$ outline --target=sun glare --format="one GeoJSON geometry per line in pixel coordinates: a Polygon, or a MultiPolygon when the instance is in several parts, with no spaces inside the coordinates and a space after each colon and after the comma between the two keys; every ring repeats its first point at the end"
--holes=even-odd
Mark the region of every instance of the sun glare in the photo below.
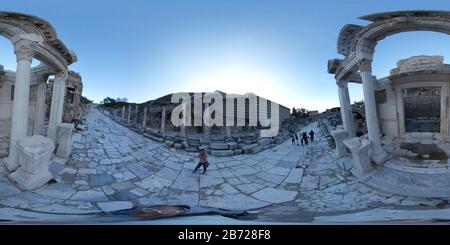
{"type": "Polygon", "coordinates": [[[223,69],[204,73],[196,76],[189,81],[189,86],[199,91],[212,91],[219,90],[228,93],[244,94],[248,92],[252,92],[258,95],[270,98],[279,98],[280,92],[277,86],[277,82],[279,79],[275,76],[262,71],[257,71],[249,69],[235,68],[231,69],[223,69]]]}

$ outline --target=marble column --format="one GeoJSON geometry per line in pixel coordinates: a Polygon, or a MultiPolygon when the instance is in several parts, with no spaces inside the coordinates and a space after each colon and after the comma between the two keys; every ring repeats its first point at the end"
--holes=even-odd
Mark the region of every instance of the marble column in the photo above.
{"type": "Polygon", "coordinates": [[[140,106],[136,105],[135,110],[135,119],[133,120],[136,125],[138,125],[139,121],[139,107],[140,106]]]}
{"type": "Polygon", "coordinates": [[[211,140],[210,139],[210,129],[209,125],[210,123],[209,119],[210,119],[209,109],[209,105],[208,103],[204,103],[203,123],[203,138],[207,141],[211,140]],[[205,118],[205,113],[208,116],[206,117],[205,118]]]}
{"type": "Polygon", "coordinates": [[[131,105],[129,105],[128,112],[127,124],[131,123],[130,122],[131,116],[131,108],[132,110],[131,105]]]}
{"type": "Polygon", "coordinates": [[[31,64],[34,53],[32,49],[27,47],[22,46],[20,47],[15,47],[15,52],[17,60],[14,95],[14,99],[12,111],[11,134],[9,155],[7,159],[5,159],[5,166],[9,171],[13,171],[19,167],[18,154],[18,148],[17,144],[19,140],[27,136],[29,105],[30,79],[31,73],[31,64]]]}
{"type": "Polygon", "coordinates": [[[121,117],[123,123],[125,119],[125,106],[123,106],[122,109],[122,114],[121,117]]]}
{"type": "Polygon", "coordinates": [[[360,74],[362,79],[364,96],[365,110],[366,122],[369,140],[370,142],[370,154],[373,161],[378,164],[382,164],[387,158],[386,152],[382,149],[380,141],[380,133],[377,112],[374,90],[374,83],[372,75],[371,62],[373,61],[366,59],[362,59],[359,64],[360,74]]]}
{"type": "Polygon", "coordinates": [[[44,80],[40,81],[39,82],[37,89],[37,97],[36,101],[35,118],[33,128],[33,135],[42,135],[45,133],[43,132],[45,119],[46,103],[45,104],[46,97],[47,85],[46,80],[47,76],[45,76],[44,80]]]}
{"type": "Polygon", "coordinates": [[[144,112],[143,117],[142,126],[145,130],[146,127],[147,119],[147,107],[144,107],[144,112]]]}
{"type": "Polygon", "coordinates": [[[161,119],[161,125],[160,132],[162,136],[165,136],[165,128],[166,114],[166,110],[165,106],[162,106],[161,119]]]}
{"type": "Polygon", "coordinates": [[[64,101],[65,85],[67,77],[66,73],[62,71],[58,71],[55,75],[53,86],[52,98],[51,105],[49,123],[47,134],[48,137],[54,141],[52,142],[57,143],[56,136],[57,138],[57,126],[62,123],[63,112],[64,106],[64,101]]]}
{"type": "Polygon", "coordinates": [[[348,139],[356,136],[354,123],[353,120],[353,116],[350,99],[349,95],[347,82],[339,81],[338,83],[337,81],[340,105],[340,109],[341,113],[342,121],[344,128],[348,135],[348,139]]]}

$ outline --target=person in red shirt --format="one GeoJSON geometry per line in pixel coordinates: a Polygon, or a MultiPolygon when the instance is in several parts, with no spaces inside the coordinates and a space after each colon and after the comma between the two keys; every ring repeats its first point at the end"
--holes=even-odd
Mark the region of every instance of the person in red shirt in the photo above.
{"type": "Polygon", "coordinates": [[[201,150],[200,148],[199,158],[199,162],[195,169],[194,169],[193,173],[194,173],[201,167],[199,166],[203,166],[203,173],[201,174],[205,174],[206,171],[208,167],[209,163],[208,164],[207,153],[206,151],[203,147],[201,150]]]}

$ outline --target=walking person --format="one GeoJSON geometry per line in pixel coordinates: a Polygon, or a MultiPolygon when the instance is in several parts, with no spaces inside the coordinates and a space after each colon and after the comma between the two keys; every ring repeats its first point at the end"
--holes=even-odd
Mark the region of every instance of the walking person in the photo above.
{"type": "Polygon", "coordinates": [[[205,173],[209,165],[207,157],[208,157],[205,148],[201,148],[199,154],[199,162],[195,169],[194,169],[193,173],[194,173],[201,167],[199,166],[203,166],[203,170],[202,174],[206,174],[205,173]]]}
{"type": "Polygon", "coordinates": [[[297,133],[294,133],[295,137],[295,142],[296,140],[297,145],[299,145],[298,141],[298,137],[297,133]]]}
{"type": "Polygon", "coordinates": [[[295,143],[295,137],[292,133],[292,145],[296,144],[295,143]]]}
{"type": "Polygon", "coordinates": [[[305,145],[308,145],[309,141],[308,143],[308,137],[306,132],[303,132],[303,139],[305,143],[305,145]]]}
{"type": "Polygon", "coordinates": [[[309,133],[311,141],[312,142],[314,142],[314,132],[312,129],[309,133]]]}
{"type": "Polygon", "coordinates": [[[304,139],[302,138],[300,139],[301,143],[301,146],[304,146],[304,139]]]}

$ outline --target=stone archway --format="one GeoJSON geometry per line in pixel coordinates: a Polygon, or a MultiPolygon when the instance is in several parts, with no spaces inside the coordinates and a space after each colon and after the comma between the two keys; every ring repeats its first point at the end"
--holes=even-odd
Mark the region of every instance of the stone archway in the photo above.
{"type": "Polygon", "coordinates": [[[414,31],[432,31],[450,34],[450,12],[446,11],[400,11],[398,12],[388,12],[369,15],[359,18],[371,22],[371,23],[365,26],[349,24],[344,26],[340,32],[337,45],[337,52],[346,57],[343,59],[333,59],[328,61],[328,72],[334,75],[339,88],[339,94],[344,127],[349,137],[354,136],[354,130],[351,126],[350,102],[348,98],[348,93],[347,82],[363,83],[365,111],[372,160],[379,164],[383,163],[387,159],[387,155],[381,147],[379,124],[377,115],[374,91],[374,83],[375,79],[372,75],[372,64],[373,56],[377,42],[388,36],[403,32],[414,31]]]}
{"type": "MultiPolygon", "coordinates": [[[[10,171],[15,170],[18,166],[18,153],[16,145],[18,140],[27,136],[31,74],[36,72],[43,76],[51,73],[55,75],[49,125],[47,134],[55,143],[57,125],[62,122],[65,87],[65,83],[68,73],[68,66],[77,60],[76,55],[63,44],[58,38],[55,30],[48,22],[40,18],[34,16],[10,12],[0,12],[0,34],[11,41],[17,60],[17,66],[15,74],[14,89],[14,98],[12,110],[10,146],[9,155],[5,162],[6,168],[10,171]],[[31,63],[33,58],[41,61],[44,65],[35,69],[31,70],[31,63]]],[[[41,86],[40,95],[45,97],[45,86],[41,86]]],[[[41,98],[38,101],[46,101],[41,98]]],[[[39,112],[45,113],[43,110],[39,112]]]]}

